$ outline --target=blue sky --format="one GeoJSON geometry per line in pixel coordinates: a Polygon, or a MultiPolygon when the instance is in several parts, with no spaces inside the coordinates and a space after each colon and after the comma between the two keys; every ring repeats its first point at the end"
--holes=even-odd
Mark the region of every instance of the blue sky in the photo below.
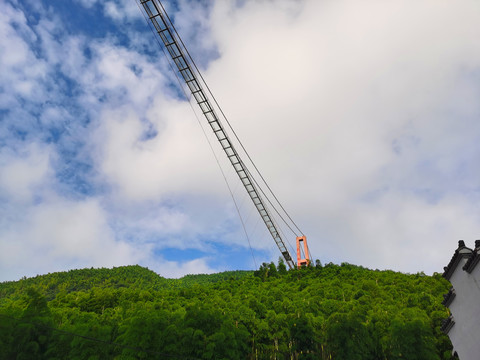
{"type": "MultiPolygon", "coordinates": [[[[308,237],[311,252],[324,263],[346,261],[367,267],[412,272],[441,272],[460,238],[472,246],[480,227],[479,197],[480,113],[480,3],[466,0],[453,4],[424,1],[367,2],[302,0],[248,1],[181,1],[164,2],[178,29],[230,121],[278,197],[308,237]]],[[[253,250],[253,257],[225,182],[189,103],[183,98],[175,78],[134,0],[108,1],[87,0],[57,1],[0,0],[0,263],[0,281],[82,267],[107,267],[138,263],[168,277],[236,269],[252,269],[264,261],[277,261],[279,252],[205,126],[239,206],[253,250]]],[[[287,233],[287,241],[294,246],[295,239],[287,233]]]]}

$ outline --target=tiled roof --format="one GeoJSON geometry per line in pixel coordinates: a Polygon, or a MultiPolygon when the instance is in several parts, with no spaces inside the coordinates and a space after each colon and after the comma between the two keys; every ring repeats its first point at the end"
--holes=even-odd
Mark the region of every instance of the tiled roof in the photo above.
{"type": "Polygon", "coordinates": [[[444,268],[444,270],[443,277],[444,277],[448,280],[449,280],[456,268],[458,264],[462,258],[468,257],[468,258],[472,256],[473,250],[465,246],[465,242],[463,240],[459,240],[458,243],[459,245],[452,258],[448,265],[444,268]]]}
{"type": "Polygon", "coordinates": [[[455,322],[452,315],[451,314],[448,318],[443,320],[442,322],[441,331],[442,331],[446,334],[448,333],[455,323],[455,322]]]}
{"type": "Polygon", "coordinates": [[[471,273],[476,266],[480,260],[480,240],[476,240],[475,243],[475,249],[472,256],[468,259],[463,268],[463,270],[468,271],[466,272],[471,273]]]}
{"type": "Polygon", "coordinates": [[[443,305],[447,307],[449,306],[455,297],[456,295],[455,291],[453,287],[451,287],[448,293],[444,295],[444,299],[442,302],[443,305]]]}

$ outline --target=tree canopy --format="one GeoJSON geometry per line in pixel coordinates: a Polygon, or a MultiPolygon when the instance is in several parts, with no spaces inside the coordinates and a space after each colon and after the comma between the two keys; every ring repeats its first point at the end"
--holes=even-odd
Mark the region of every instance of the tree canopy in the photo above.
{"type": "Polygon", "coordinates": [[[440,330],[442,319],[448,317],[448,310],[441,305],[442,297],[451,285],[437,273],[432,276],[373,270],[345,263],[309,266],[305,268],[287,271],[283,262],[277,265],[264,263],[257,271],[237,271],[208,275],[189,275],[180,279],[166,279],[143,267],[129,266],[107,269],[84,269],[50,274],[0,284],[0,359],[88,359],[333,359],[337,360],[374,359],[403,359],[444,360],[451,359],[451,343],[440,330]]]}

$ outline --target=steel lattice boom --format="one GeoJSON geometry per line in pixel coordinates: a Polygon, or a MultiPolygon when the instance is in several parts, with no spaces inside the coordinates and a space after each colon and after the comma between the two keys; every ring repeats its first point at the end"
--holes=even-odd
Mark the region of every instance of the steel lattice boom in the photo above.
{"type": "Polygon", "coordinates": [[[189,89],[196,101],[228,158],[248,193],[260,215],[281,252],[289,268],[294,268],[295,264],[281,237],[276,225],[259,192],[249,172],[232,143],[217,115],[200,82],[182,48],[174,35],[175,33],[163,8],[157,0],[139,0],[145,11],[189,89]]]}

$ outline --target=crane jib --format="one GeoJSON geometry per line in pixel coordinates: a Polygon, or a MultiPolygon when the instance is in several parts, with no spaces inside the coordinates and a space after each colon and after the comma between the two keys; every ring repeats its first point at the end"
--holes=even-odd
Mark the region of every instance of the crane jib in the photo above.
{"type": "Polygon", "coordinates": [[[289,268],[294,268],[295,264],[266,206],[250,174],[232,143],[205,93],[181,47],[174,36],[174,30],[171,28],[169,20],[162,6],[158,4],[158,0],[140,0],[140,2],[176,66],[178,70],[214,133],[216,137],[241,181],[270,233],[277,245],[289,268]]]}

